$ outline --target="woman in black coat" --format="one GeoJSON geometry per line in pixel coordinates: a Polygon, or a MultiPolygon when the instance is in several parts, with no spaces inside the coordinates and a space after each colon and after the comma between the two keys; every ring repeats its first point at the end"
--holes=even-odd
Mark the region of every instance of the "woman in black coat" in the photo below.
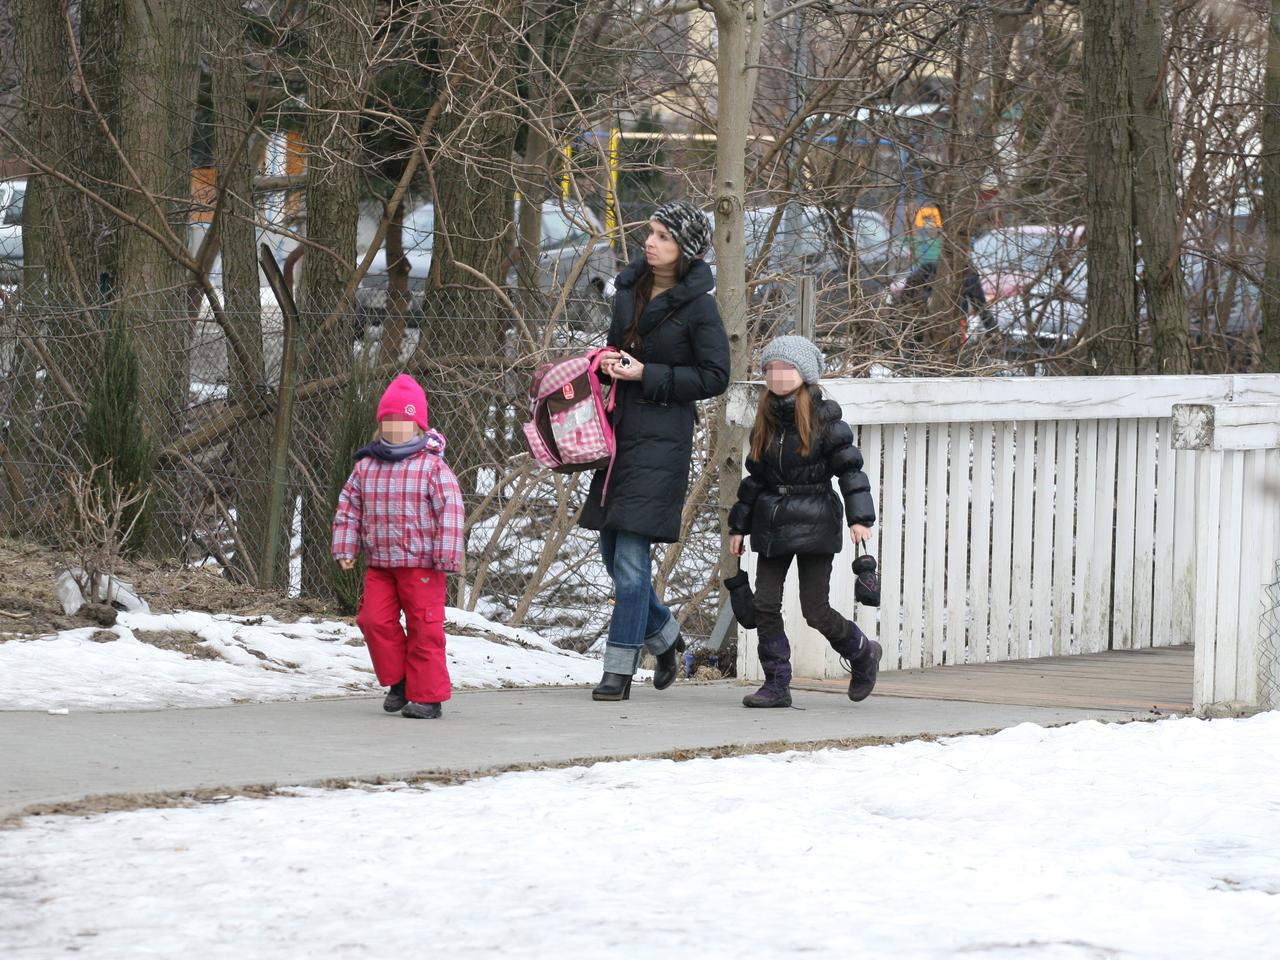
{"type": "Polygon", "coordinates": [[[602,374],[613,379],[618,401],[612,419],[617,445],[612,472],[598,471],[593,478],[580,525],[600,532],[601,553],[614,585],[614,600],[601,683],[593,690],[593,700],[626,700],[642,649],[647,647],[657,658],[654,687],[663,690],[675,679],[677,654],[684,648],[676,620],[654,592],[651,570],[651,544],[677,542],[689,478],[697,402],[724,393],[729,381],[729,345],[713,294],[714,276],[702,258],[710,244],[710,224],[700,210],[683,201],[662,205],[652,216],[644,253],[618,275],[607,351],[601,363],[602,374]]]}
{"type": "Polygon", "coordinates": [[[843,421],[839,405],[823,397],[818,383],[824,359],[816,346],[801,336],[783,336],[768,343],[762,356],[766,386],[751,435],[751,453],[746,462],[748,474],[740,483],[737,502],[730,512],[731,550],[740,557],[745,551],[744,538],[750,534],[752,549],[758,553],[754,604],[759,657],[766,680],[760,690],[743,698],[747,707],[790,707],[790,649],[781,614],[783,587],[793,559],[798,563],[801,609],[807,623],[819,631],[850,665],[851,677],[848,696],[856,702],[866,698],[874,687],[881,651],[879,644],[868,639],[857,626],[830,607],[829,588],[834,556],[842,547],[844,520],[855,545],[870,537],[876,509],[860,451],[854,446],[851,427],[843,421]],[[832,477],[838,477],[842,498],[831,487],[832,477]]]}

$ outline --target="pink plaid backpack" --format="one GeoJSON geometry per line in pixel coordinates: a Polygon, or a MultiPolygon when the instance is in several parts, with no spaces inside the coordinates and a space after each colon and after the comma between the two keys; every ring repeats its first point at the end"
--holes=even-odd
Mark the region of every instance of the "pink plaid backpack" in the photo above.
{"type": "MultiPolygon", "coordinates": [[[[531,403],[531,419],[522,426],[531,454],[540,464],[558,472],[576,472],[591,469],[607,469],[611,473],[616,448],[614,433],[609,418],[615,403],[615,391],[611,389],[606,403],[605,389],[598,372],[603,349],[595,349],[581,355],[545,364],[535,373],[528,392],[531,403]]],[[[609,477],[607,473],[604,487],[607,492],[609,477]]]]}

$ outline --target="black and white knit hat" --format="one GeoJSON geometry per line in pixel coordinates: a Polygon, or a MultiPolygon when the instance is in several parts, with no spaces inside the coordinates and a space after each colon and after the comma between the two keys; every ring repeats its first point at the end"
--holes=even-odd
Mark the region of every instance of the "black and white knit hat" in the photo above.
{"type": "Polygon", "coordinates": [[[806,384],[816,383],[820,378],[824,365],[824,357],[818,347],[805,337],[797,335],[787,335],[775,338],[766,345],[761,356],[761,367],[762,371],[772,361],[781,361],[789,364],[797,370],[806,384]]]}
{"type": "Polygon", "coordinates": [[[652,219],[659,221],[668,228],[683,254],[690,260],[699,260],[705,255],[711,244],[711,225],[705,214],[688,201],[678,200],[664,204],[652,213],[652,219]]]}

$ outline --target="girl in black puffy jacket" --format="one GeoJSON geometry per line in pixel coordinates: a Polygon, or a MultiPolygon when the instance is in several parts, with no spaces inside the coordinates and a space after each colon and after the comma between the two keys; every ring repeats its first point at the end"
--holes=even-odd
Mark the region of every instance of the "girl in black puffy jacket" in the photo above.
{"type": "Polygon", "coordinates": [[[807,623],[819,631],[850,665],[851,677],[848,694],[852,701],[864,700],[874,687],[882,651],[879,644],[868,639],[856,625],[831,608],[828,598],[834,555],[841,549],[844,525],[855,545],[870,538],[876,512],[860,451],[854,446],[852,429],[842,419],[839,405],[823,397],[818,383],[824,359],[816,346],[802,336],[783,336],[768,343],[761,358],[766,384],[751,435],[751,452],[746,461],[747,471],[729,518],[732,551],[740,557],[745,551],[744,537],[750,536],[752,549],[758,553],[754,602],[760,663],[766,679],[761,689],[742,700],[747,707],[790,707],[790,647],[781,616],[783,585],[794,558],[798,565],[801,609],[807,623]],[[841,496],[832,489],[831,478],[838,477],[841,496]]]}

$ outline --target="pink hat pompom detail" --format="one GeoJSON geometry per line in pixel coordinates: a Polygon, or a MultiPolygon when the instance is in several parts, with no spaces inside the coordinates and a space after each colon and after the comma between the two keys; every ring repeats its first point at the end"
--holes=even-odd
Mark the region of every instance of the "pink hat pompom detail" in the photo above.
{"type": "Polygon", "coordinates": [[[376,418],[380,422],[385,419],[404,419],[411,420],[425,432],[429,428],[427,399],[423,389],[414,378],[406,374],[401,374],[394,379],[383,394],[378,404],[376,418]]]}

